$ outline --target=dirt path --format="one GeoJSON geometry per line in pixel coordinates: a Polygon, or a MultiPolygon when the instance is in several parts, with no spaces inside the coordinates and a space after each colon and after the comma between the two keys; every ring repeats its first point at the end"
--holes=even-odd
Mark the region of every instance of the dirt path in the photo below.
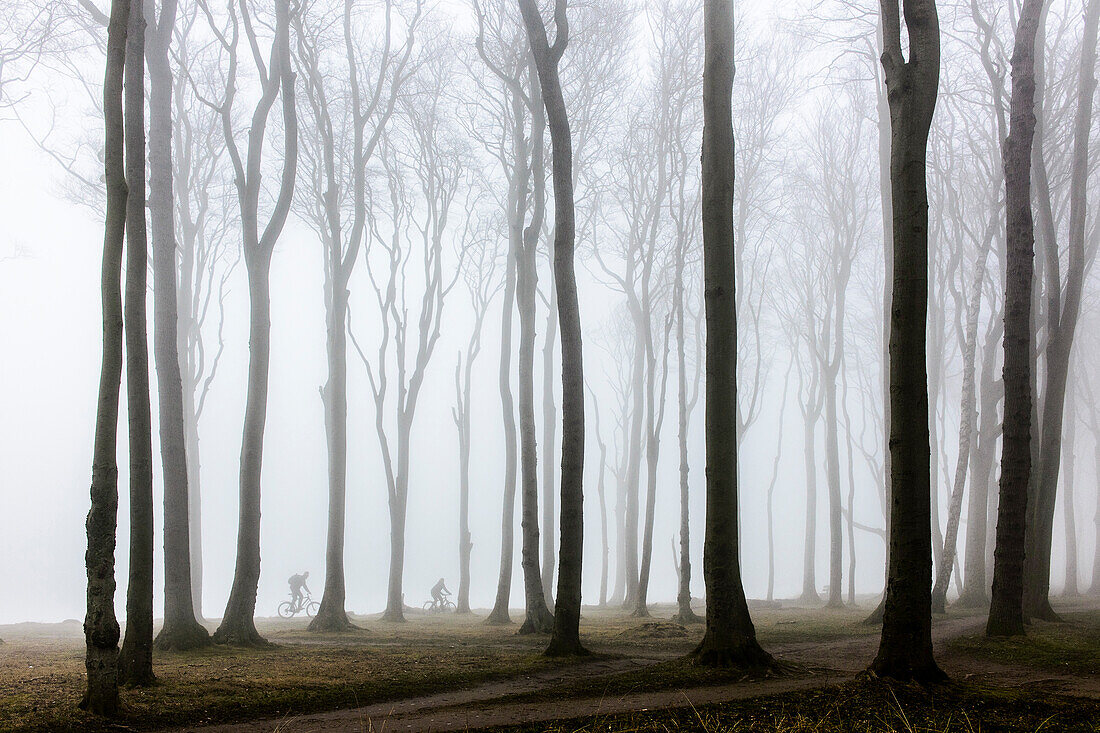
{"type": "MultiPolygon", "coordinates": [[[[512,724],[545,722],[564,718],[601,716],[642,710],[696,706],[827,686],[845,681],[868,666],[878,648],[877,633],[825,642],[777,644],[769,648],[777,658],[816,670],[811,675],[665,691],[633,693],[615,697],[570,699],[566,702],[508,702],[503,699],[539,690],[572,680],[612,675],[640,669],[663,660],[657,656],[598,660],[556,670],[484,684],[473,688],[357,708],[239,724],[181,729],[177,732],[200,730],[210,733],[311,733],[320,731],[407,732],[466,730],[512,724]]],[[[1100,698],[1100,680],[975,660],[949,651],[946,644],[951,639],[980,632],[985,619],[977,617],[939,619],[932,629],[939,662],[953,678],[1007,687],[1026,686],[1063,694],[1100,698]]]]}

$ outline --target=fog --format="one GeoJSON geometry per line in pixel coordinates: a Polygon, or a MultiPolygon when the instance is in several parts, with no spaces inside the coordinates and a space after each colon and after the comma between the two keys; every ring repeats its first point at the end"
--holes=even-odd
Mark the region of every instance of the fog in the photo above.
{"type": "MultiPolygon", "coordinates": [[[[734,112],[738,143],[739,255],[740,548],[744,590],[751,600],[769,595],[769,485],[773,486],[774,599],[794,599],[803,594],[807,487],[815,492],[814,582],[820,595],[830,583],[830,468],[837,470],[842,507],[842,587],[870,610],[883,590],[886,516],[882,390],[884,249],[880,194],[875,21],[856,3],[772,4],[740,2],[734,112]],[[811,404],[826,382],[838,389],[835,415],[811,404]],[[830,465],[829,422],[836,427],[836,465],[830,465]]],[[[101,347],[100,286],[104,200],[99,180],[104,32],[75,7],[59,9],[39,53],[0,71],[0,456],[0,624],[84,617],[86,532],[101,347]]],[[[684,247],[687,391],[700,384],[701,232],[698,216],[674,217],[698,207],[702,14],[691,2],[580,2],[562,72],[577,161],[577,269],[586,393],[583,602],[596,604],[601,588],[600,474],[606,484],[610,595],[614,599],[621,547],[615,514],[626,466],[631,368],[637,351],[623,284],[632,257],[651,257],[655,395],[662,403],[649,603],[676,600],[680,515],[676,343],[672,315],[677,241],[684,247]],[[661,86],[661,52],[677,55],[661,86]],[[653,220],[652,238],[638,226],[653,220]]],[[[403,585],[406,604],[418,608],[441,575],[453,591],[459,585],[459,441],[454,417],[456,360],[465,358],[476,315],[467,286],[473,251],[487,247],[495,268],[471,384],[470,605],[481,614],[493,607],[499,573],[505,441],[498,384],[508,193],[499,159],[508,144],[505,89],[477,55],[472,6],[458,1],[427,4],[414,48],[418,64],[381,149],[407,183],[407,261],[401,313],[409,324],[408,369],[416,359],[425,275],[419,225],[432,216],[410,167],[426,100],[439,103],[440,150],[461,149],[462,172],[443,228],[440,266],[447,291],[412,425],[403,585]]],[[[997,114],[1005,114],[1007,95],[994,110],[970,3],[944,2],[941,96],[930,140],[931,236],[929,358],[935,544],[943,545],[958,461],[967,307],[981,266],[976,358],[979,420],[987,407],[981,373],[988,361],[994,390],[1001,370],[1005,251],[997,114]]],[[[323,389],[327,376],[324,248],[316,226],[323,183],[305,73],[296,66],[301,150],[292,210],[271,258],[271,357],[263,449],[258,616],[274,616],[292,574],[308,570],[315,599],[325,587],[329,494],[323,389]]],[[[249,354],[249,294],[228,160],[217,160],[208,235],[220,247],[202,339],[207,377],[222,344],[200,417],[202,614],[220,618],[232,585],[238,526],[238,489],[249,354]]],[[[390,562],[388,491],[370,375],[357,349],[374,361],[385,332],[371,277],[386,279],[385,243],[396,231],[385,169],[377,159],[370,164],[368,231],[351,277],[347,408],[346,609],[364,614],[384,611],[390,562]]],[[[1098,287],[1093,264],[1100,237],[1097,116],[1089,144],[1084,293],[1075,337],[1063,438],[1073,434],[1072,462],[1064,455],[1052,544],[1051,592],[1066,585],[1067,530],[1075,534],[1077,586],[1084,592],[1096,576],[1100,448],[1092,391],[1100,389],[1098,287]],[[1066,465],[1073,473],[1073,524],[1066,520],[1066,465]]],[[[1068,267],[1070,169],[1081,19],[1080,2],[1055,0],[1048,23],[1046,152],[1061,268],[1068,267]]],[[[554,451],[544,446],[544,345],[552,279],[547,251],[554,227],[548,151],[546,219],[539,236],[533,384],[540,495],[548,455],[559,482],[561,415],[560,342],[553,346],[554,451]]],[[[703,597],[704,405],[700,397],[687,422],[693,596],[703,597]]],[[[333,90],[338,143],[349,141],[338,13],[320,1],[308,4],[333,90]]],[[[190,106],[176,115],[205,113],[194,89],[214,93],[218,58],[205,17],[185,1],[179,14],[193,21],[194,81],[180,92],[190,106]]],[[[118,614],[123,616],[129,529],[126,417],[119,425],[118,614]]],[[[163,614],[162,503],[156,372],[152,371],[156,616],[163,614]]],[[[277,192],[284,138],[276,102],[264,155],[261,227],[277,192]]],[[[1013,25],[1000,2],[976,3],[1001,35],[992,51],[1004,84],[1013,25]]],[[[241,141],[258,94],[254,66],[242,43],[242,75],[235,126],[241,141]]],[[[981,439],[991,465],[988,543],[993,541],[999,456],[996,434],[981,439]]],[[[510,606],[524,607],[518,500],[510,606]]],[[[961,568],[968,535],[973,468],[966,475],[957,550],[961,568]]],[[[644,525],[647,481],[644,448],[638,445],[636,490],[644,525]]],[[[413,3],[396,3],[393,44],[402,44],[413,3]]],[[[519,320],[512,336],[512,391],[518,397],[519,320]]],[[[256,5],[262,48],[270,44],[269,10],[256,5]]],[[[362,65],[369,70],[380,40],[364,38],[362,65]]],[[[396,446],[395,412],[387,405],[383,427],[396,446]]],[[[382,18],[380,2],[363,10],[364,28],[382,18]]],[[[1036,270],[1037,303],[1049,297],[1043,271],[1036,270]]],[[[348,195],[347,159],[341,152],[339,190],[348,195]]],[[[225,148],[219,127],[207,125],[211,146],[225,148]]],[[[1047,342],[1045,315],[1036,318],[1040,348],[1047,342]]],[[[960,593],[955,572],[947,599],[960,593]]],[[[13,2],[27,18],[31,3],[13,2]]]]}

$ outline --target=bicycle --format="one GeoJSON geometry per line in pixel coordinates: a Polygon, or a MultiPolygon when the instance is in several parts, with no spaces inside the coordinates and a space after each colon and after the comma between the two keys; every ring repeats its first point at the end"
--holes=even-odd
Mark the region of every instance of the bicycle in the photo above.
{"type": "Polygon", "coordinates": [[[454,602],[452,602],[449,598],[445,598],[438,602],[433,599],[428,601],[423,604],[423,610],[428,613],[456,612],[457,608],[454,602]]]}
{"type": "Polygon", "coordinates": [[[280,603],[277,610],[280,617],[285,618],[291,618],[304,611],[307,616],[311,618],[315,615],[319,607],[319,603],[313,600],[307,591],[301,597],[297,604],[294,603],[292,595],[291,600],[280,603]]]}

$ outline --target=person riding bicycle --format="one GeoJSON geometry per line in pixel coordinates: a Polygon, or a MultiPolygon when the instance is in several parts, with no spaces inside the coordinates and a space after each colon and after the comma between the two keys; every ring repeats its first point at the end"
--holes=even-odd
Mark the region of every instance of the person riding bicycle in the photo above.
{"type": "Polygon", "coordinates": [[[450,595],[451,593],[445,584],[444,578],[441,577],[431,590],[432,599],[436,607],[443,607],[446,603],[446,597],[450,595]]]}
{"type": "Polygon", "coordinates": [[[291,602],[295,608],[299,608],[303,600],[303,588],[307,594],[311,592],[306,583],[310,573],[306,571],[300,574],[294,574],[288,580],[291,593],[291,602]]]}

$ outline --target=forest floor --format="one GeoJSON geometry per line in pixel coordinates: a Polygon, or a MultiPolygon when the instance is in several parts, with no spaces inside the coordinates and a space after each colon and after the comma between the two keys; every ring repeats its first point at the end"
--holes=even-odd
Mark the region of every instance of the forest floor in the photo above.
{"type": "Polygon", "coordinates": [[[276,647],[258,650],[218,647],[187,654],[166,653],[155,656],[156,686],[123,691],[124,714],[112,724],[97,721],[75,709],[83,687],[83,638],[80,623],[0,625],[0,730],[189,730],[298,733],[309,731],[434,731],[484,729],[578,731],[650,730],[763,731],[843,730],[964,731],[1021,730],[1100,731],[1100,600],[1056,602],[1065,623],[1035,623],[1025,639],[989,641],[983,637],[984,612],[959,611],[935,618],[933,630],[938,660],[953,683],[929,689],[884,684],[861,676],[877,649],[879,628],[862,624],[873,599],[864,599],[864,607],[835,610],[784,605],[752,609],[760,641],[784,666],[783,674],[755,679],[693,667],[681,661],[702,635],[702,625],[683,627],[670,621],[674,608],[654,605],[652,619],[638,619],[613,611],[585,608],[581,634],[592,656],[553,661],[540,656],[546,636],[516,636],[516,626],[485,626],[482,614],[465,617],[410,614],[407,624],[383,623],[375,617],[353,617],[363,631],[318,635],[305,631],[305,620],[261,619],[257,627],[276,647]]]}

